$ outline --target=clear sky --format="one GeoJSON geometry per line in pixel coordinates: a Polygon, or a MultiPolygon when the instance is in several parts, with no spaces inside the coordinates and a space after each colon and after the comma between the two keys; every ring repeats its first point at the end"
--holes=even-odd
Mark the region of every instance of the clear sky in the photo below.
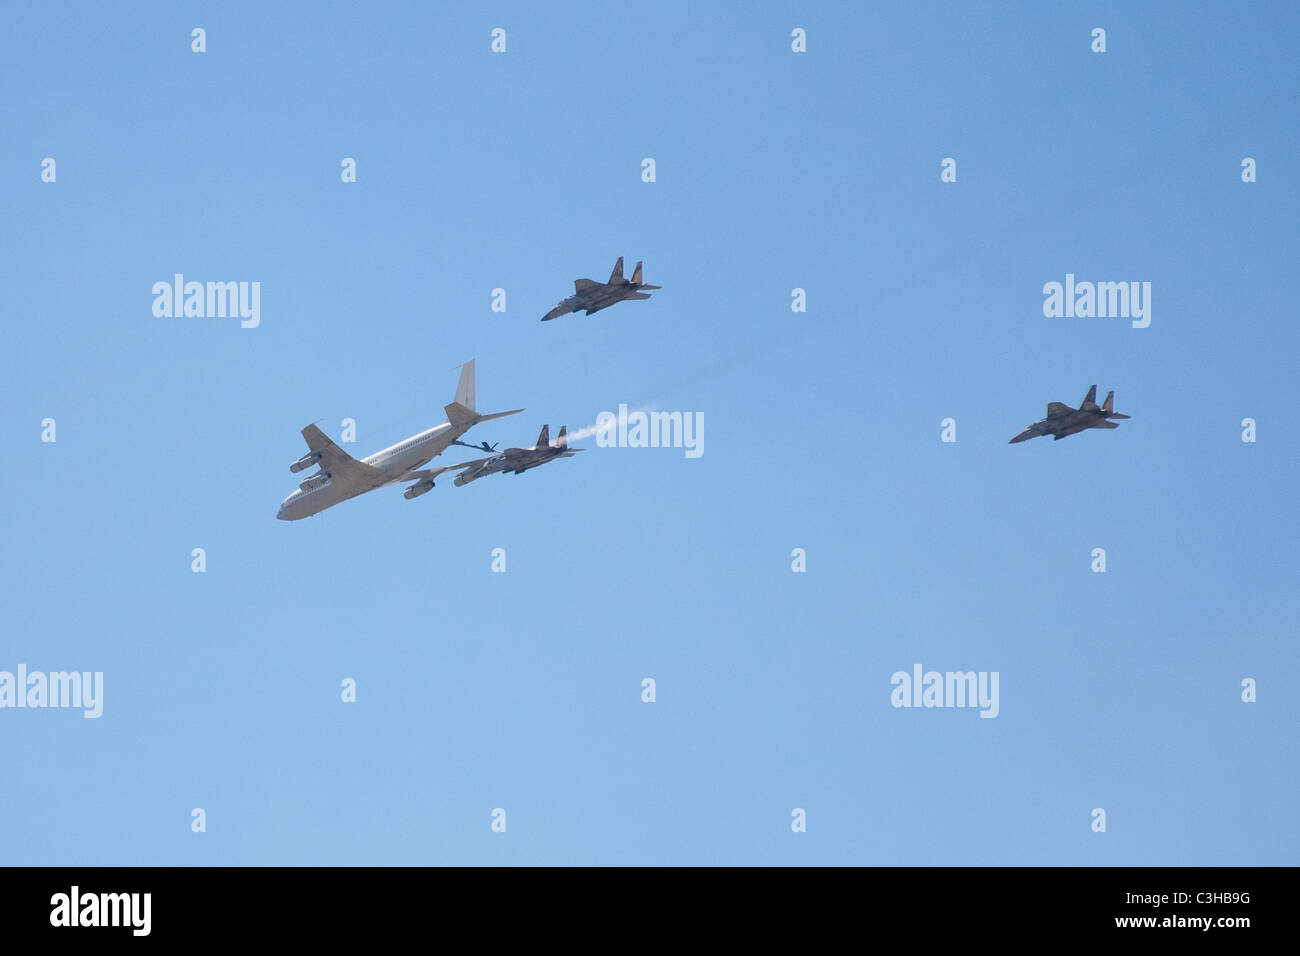
{"type": "Polygon", "coordinates": [[[1297,864],[1297,827],[1297,371],[1297,7],[1292,4],[665,4],[9,4],[0,31],[0,211],[4,224],[4,360],[0,378],[1,670],[103,672],[102,717],[71,709],[0,709],[0,862],[27,864],[1297,864]],[[530,446],[543,423],[579,429],[622,404],[703,415],[704,450],[597,447],[537,470],[436,489],[410,502],[388,487],[296,524],[274,520],[310,421],[335,436],[354,418],[358,458],[443,421],[462,361],[477,358],[479,409],[527,408],[467,437],[530,446]],[[153,283],[186,279],[260,282],[260,323],[153,315],[153,283]],[[1044,283],[1077,280],[1151,282],[1151,322],[1043,316],[1044,283]],[[923,670],[998,672],[1000,712],[891,706],[891,674],[923,670]],[[664,288],[650,300],[538,322],[580,275],[604,280],[619,254],[664,288]],[[1076,405],[1093,382],[1132,418],[1117,430],[1007,445],[1054,400],[1076,405]]]}

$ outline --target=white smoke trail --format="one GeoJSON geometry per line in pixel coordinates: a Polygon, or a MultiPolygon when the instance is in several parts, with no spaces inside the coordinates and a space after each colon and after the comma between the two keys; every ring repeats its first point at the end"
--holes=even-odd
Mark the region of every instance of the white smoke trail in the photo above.
{"type": "MultiPolygon", "coordinates": [[[[609,412],[613,419],[607,419],[603,426],[595,423],[566,433],[568,441],[572,443],[592,436],[604,434],[607,438],[616,432],[618,427],[617,412],[609,412]]],[[[658,399],[643,403],[627,411],[629,416],[637,412],[647,413],[658,409],[661,403],[658,399]]]]}

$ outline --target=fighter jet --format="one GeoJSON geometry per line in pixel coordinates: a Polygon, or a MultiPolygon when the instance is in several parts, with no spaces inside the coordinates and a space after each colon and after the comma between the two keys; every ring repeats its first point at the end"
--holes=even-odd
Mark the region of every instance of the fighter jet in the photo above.
{"type": "Polygon", "coordinates": [[[542,322],[579,310],[586,310],[587,316],[626,299],[645,300],[652,296],[639,290],[659,290],[661,286],[642,284],[642,262],[638,261],[630,281],[623,278],[623,257],[618,258],[608,282],[603,284],[586,278],[575,280],[575,295],[565,299],[543,317],[542,322]]]}
{"type": "Polygon", "coordinates": [[[291,464],[290,471],[297,473],[318,464],[319,470],[301,482],[298,489],[285,498],[277,513],[277,518],[291,521],[312,516],[338,503],[379,487],[409,481],[414,482],[404,491],[404,498],[413,499],[432,489],[436,477],[444,473],[478,465],[487,458],[431,469],[421,467],[445,450],[462,435],[478,423],[523,412],[523,408],[482,415],[475,410],[474,360],[470,360],[463,367],[453,402],[445,406],[448,421],[360,460],[354,459],[327,437],[313,424],[301,429],[310,452],[291,464]]]}
{"type": "Polygon", "coordinates": [[[1095,402],[1097,385],[1092,385],[1078,410],[1058,402],[1052,402],[1047,405],[1047,418],[1033,424],[1009,441],[1016,444],[1035,437],[1051,434],[1055,441],[1089,428],[1114,429],[1120,427],[1107,419],[1128,419],[1132,417],[1112,411],[1114,390],[1108,394],[1102,406],[1097,406],[1095,402]]]}
{"type": "Polygon", "coordinates": [[[554,446],[549,441],[549,425],[544,425],[539,435],[536,445],[530,448],[509,448],[495,457],[471,464],[457,475],[454,482],[458,486],[462,486],[487,475],[503,472],[513,472],[516,476],[557,458],[568,457],[584,449],[568,447],[567,426],[562,426],[554,446]]]}

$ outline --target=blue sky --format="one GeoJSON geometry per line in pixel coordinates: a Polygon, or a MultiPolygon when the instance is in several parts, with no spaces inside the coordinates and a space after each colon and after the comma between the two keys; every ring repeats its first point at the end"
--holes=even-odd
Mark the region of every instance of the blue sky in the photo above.
{"type": "Polygon", "coordinates": [[[1295,864],[1297,660],[1296,183],[1297,10],[1289,5],[679,4],[637,5],[225,4],[11,5],[0,33],[6,361],[0,383],[5,616],[0,669],[103,671],[104,711],[0,709],[0,861],[32,864],[1295,864]],[[476,357],[480,409],[528,409],[467,437],[531,445],[542,423],[580,428],[621,403],[704,414],[704,450],[596,447],[570,460],[408,500],[386,488],[292,525],[273,519],[312,420],[334,436],[354,418],[359,457],[443,421],[461,361],[476,357]],[[151,285],[178,272],[198,281],[259,281],[262,323],[153,316],[151,285]],[[1000,711],[892,708],[890,675],[923,668],[1000,673],[1000,711]],[[1152,321],[1044,318],[1042,286],[1065,278],[1152,283],[1152,321]],[[650,301],[539,323],[579,275],[603,279],[619,254],[664,289],[650,301]],[[1093,382],[1133,419],[1116,431],[1007,445],[1053,399],[1076,405],[1093,382]],[[342,158],[357,160],[357,183],[340,182],[342,158]],[[1107,52],[1090,52],[1092,28],[1107,29],[1107,52]],[[942,158],[957,160],[957,182],[940,183],[942,158]],[[1257,160],[1258,182],[1241,182],[1242,157],[1257,160]],[[791,809],[807,810],[807,833],[791,832],[791,809]],[[493,27],[506,29],[506,53],[489,51],[493,27]],[[1258,702],[1241,702],[1242,679],[1258,681],[1258,702]],[[206,29],[206,53],[190,52],[192,28],[206,29]],[[790,51],[793,28],[807,30],[807,53],[790,51]]]}

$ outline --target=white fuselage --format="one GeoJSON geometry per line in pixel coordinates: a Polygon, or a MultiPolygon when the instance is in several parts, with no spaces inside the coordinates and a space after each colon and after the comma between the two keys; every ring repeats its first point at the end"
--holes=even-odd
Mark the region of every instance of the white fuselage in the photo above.
{"type": "Polygon", "coordinates": [[[305,491],[298,489],[285,498],[277,514],[281,520],[296,520],[314,515],[338,503],[370,490],[398,481],[408,472],[420,468],[447,449],[458,438],[468,430],[470,426],[460,427],[445,423],[420,433],[360,460],[364,464],[381,470],[384,474],[371,483],[353,487],[342,487],[329,478],[322,484],[305,491]]]}

